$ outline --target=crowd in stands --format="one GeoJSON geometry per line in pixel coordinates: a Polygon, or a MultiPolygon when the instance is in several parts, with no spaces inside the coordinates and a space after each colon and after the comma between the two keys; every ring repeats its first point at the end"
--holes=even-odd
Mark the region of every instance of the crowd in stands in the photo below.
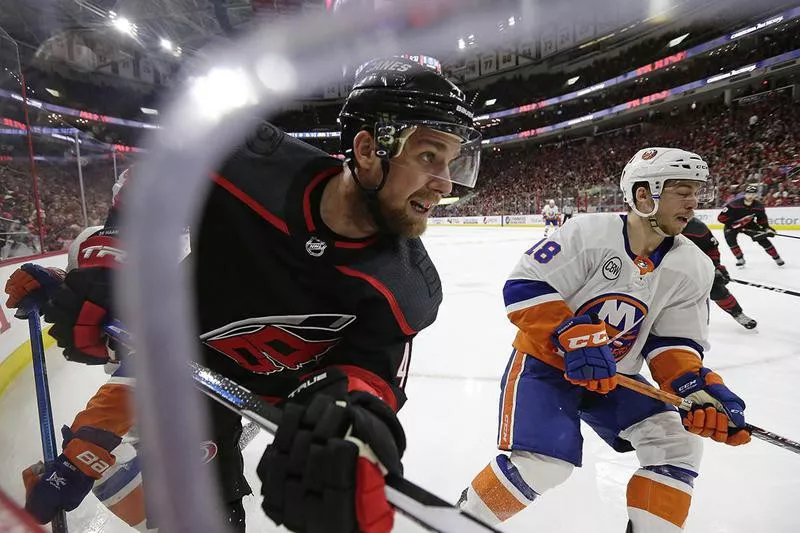
{"type": "MultiPolygon", "coordinates": [[[[553,197],[561,206],[567,198],[580,210],[594,211],[623,208],[617,182],[623,166],[636,151],[647,146],[674,146],[697,152],[709,163],[716,182],[717,192],[714,206],[719,206],[744,190],[745,183],[756,182],[762,185],[761,197],[768,207],[800,205],[800,103],[793,101],[790,91],[774,91],[753,97],[752,102],[729,107],[718,101],[692,109],[688,106],[607,133],[540,146],[534,141],[485,150],[478,186],[463,202],[437,208],[433,216],[506,215],[539,213],[545,201],[553,197]]],[[[39,252],[37,218],[29,164],[0,162],[0,181],[3,185],[0,201],[0,258],[39,252]]],[[[72,164],[53,165],[39,163],[37,167],[44,231],[44,251],[63,250],[84,227],[76,167],[72,164]]],[[[109,205],[113,173],[111,163],[91,162],[83,170],[89,225],[103,224],[109,205]]]]}
{"type": "MultiPolygon", "coordinates": [[[[793,101],[789,91],[775,91],[754,97],[752,102],[729,107],[719,101],[692,109],[688,106],[608,133],[540,146],[533,141],[486,150],[477,187],[468,200],[437,208],[433,216],[506,215],[539,213],[545,201],[553,197],[561,206],[567,198],[580,210],[595,211],[623,208],[617,182],[623,166],[636,151],[647,146],[675,146],[696,152],[707,160],[716,181],[717,193],[714,206],[719,206],[744,190],[745,183],[756,182],[762,185],[761,197],[768,207],[800,205],[800,103],[793,101]]],[[[0,259],[39,252],[37,218],[29,164],[0,163],[0,180],[3,184],[0,208],[0,259]]],[[[74,165],[38,164],[37,169],[43,218],[45,251],[64,250],[84,227],[77,170],[74,165]]],[[[93,161],[83,169],[89,226],[103,224],[109,205],[113,174],[111,164],[93,161]]]]}
{"type": "Polygon", "coordinates": [[[768,93],[754,103],[729,107],[719,102],[691,109],[688,105],[665,116],[657,115],[648,121],[592,137],[540,146],[530,141],[494,151],[486,151],[475,193],[452,205],[439,207],[434,216],[456,216],[539,213],[546,199],[553,198],[560,204],[563,198],[572,198],[579,208],[591,211],[623,208],[618,182],[622,169],[632,155],[642,148],[654,146],[674,146],[698,153],[708,162],[717,187],[715,203],[706,207],[720,206],[743,191],[744,185],[751,182],[762,183],[761,196],[768,207],[800,205],[800,175],[791,173],[800,167],[800,103],[793,101],[789,91],[768,93]]]}
{"type": "MultiPolygon", "coordinates": [[[[0,181],[3,185],[0,197],[0,260],[40,252],[38,222],[31,169],[28,163],[0,163],[0,181]]],[[[84,228],[84,223],[77,169],[74,164],[37,164],[37,172],[44,238],[44,251],[55,251],[65,249],[84,228]]],[[[87,164],[83,169],[84,189],[87,208],[88,225],[103,225],[109,208],[113,182],[113,167],[108,163],[87,164]]]]}
{"type": "MultiPolygon", "coordinates": [[[[745,183],[756,182],[762,185],[761,196],[767,207],[800,205],[800,106],[788,91],[772,91],[729,107],[720,100],[691,107],[684,101],[669,111],[648,116],[626,126],[585,137],[553,141],[541,146],[534,138],[515,145],[503,145],[485,150],[477,189],[457,192],[464,199],[453,205],[437,207],[434,216],[539,214],[546,199],[554,198],[560,206],[569,198],[579,210],[598,211],[624,208],[617,183],[623,166],[636,151],[647,146],[675,146],[699,153],[710,165],[717,189],[714,207],[742,192],[745,183]]],[[[484,138],[516,132],[569,119],[787,51],[800,48],[800,23],[790,22],[733,42],[714,53],[687,60],[622,87],[600,91],[566,104],[515,117],[483,129],[484,138]]],[[[599,58],[580,73],[562,71],[545,77],[504,79],[472,95],[476,99],[499,97],[495,110],[532,102],[583,88],[717,36],[720,31],[699,26],[689,29],[691,37],[676,49],[665,48],[665,41],[684,31],[641,42],[618,56],[599,58]],[[581,75],[577,83],[567,87],[566,78],[581,75]]],[[[29,164],[2,159],[24,151],[25,137],[8,137],[0,147],[0,259],[42,251],[29,164]]],[[[76,167],[73,163],[37,165],[42,209],[44,252],[64,249],[84,227],[76,167]]],[[[138,107],[144,103],[152,105],[154,95],[147,93],[126,101],[127,109],[120,109],[117,90],[99,91],[63,79],[64,86],[93,97],[58,104],[141,120],[138,107]]],[[[111,162],[96,161],[83,168],[89,226],[102,224],[108,210],[113,174],[111,162]]],[[[330,101],[304,106],[302,111],[289,111],[272,119],[286,131],[334,130],[341,102],[330,101]]],[[[133,144],[141,130],[91,123],[85,126],[100,140],[133,144]]],[[[35,139],[37,152],[47,156],[64,154],[64,141],[42,137],[35,139]]],[[[0,100],[0,116],[22,121],[22,111],[16,100],[0,100]]],[[[339,153],[338,138],[311,141],[330,153],[339,153]]],[[[67,123],[45,124],[49,113],[32,111],[32,124],[62,126],[67,123]]],[[[798,82],[794,78],[783,80],[770,79],[768,89],[798,82]]],[[[734,95],[749,94],[750,88],[734,95]]]]}
{"type": "MultiPolygon", "coordinates": [[[[487,138],[521,131],[578,117],[594,111],[653,94],[659,91],[725,72],[735,68],[800,48],[800,20],[794,20],[739,39],[715,51],[687,59],[622,86],[598,91],[566,103],[505,120],[499,126],[487,127],[482,131],[487,138]]],[[[680,29],[657,38],[646,39],[616,55],[599,57],[588,66],[576,71],[555,68],[532,75],[519,74],[501,79],[481,89],[470,89],[468,82],[465,86],[468,99],[475,102],[479,114],[520,106],[593,86],[612,77],[623,74],[720,36],[720,28],[711,29],[704,24],[680,29]],[[667,47],[668,40],[689,32],[689,37],[676,48],[667,47]],[[490,108],[481,108],[482,103],[490,99],[498,100],[490,108]],[[577,77],[577,82],[567,86],[567,80],[577,77]]],[[[301,111],[283,113],[273,120],[286,131],[307,131],[317,129],[334,129],[341,102],[333,101],[308,105],[301,111]]]]}
{"type": "MultiPolygon", "coordinates": [[[[503,120],[500,124],[482,129],[484,136],[488,138],[519,132],[580,117],[590,113],[641,98],[688,83],[716,75],[800,48],[800,23],[790,23],[792,29],[757,35],[734,42],[725,47],[700,57],[690,58],[628,83],[593,92],[581,97],[531,113],[523,114],[503,120]]],[[[515,83],[530,89],[526,100],[520,101],[516,105],[536,102],[554,95],[566,94],[581,87],[567,87],[564,82],[551,92],[532,89],[538,84],[538,79],[523,81],[507,80],[498,91],[513,91],[515,83]]],[[[590,85],[607,80],[611,72],[617,75],[625,73],[643,64],[632,64],[628,70],[610,71],[593,70],[594,76],[589,73],[590,85]]],[[[512,107],[503,105],[499,102],[487,112],[512,107]]],[[[486,92],[486,98],[503,93],[486,92]]],[[[777,85],[778,80],[772,82],[777,85]]]]}

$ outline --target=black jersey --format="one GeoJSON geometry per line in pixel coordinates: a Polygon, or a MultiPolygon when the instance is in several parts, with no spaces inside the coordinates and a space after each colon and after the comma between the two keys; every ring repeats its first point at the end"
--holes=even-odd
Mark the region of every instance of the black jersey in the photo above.
{"type": "Polygon", "coordinates": [[[213,178],[214,184],[204,206],[199,226],[192,228],[189,262],[194,274],[195,297],[206,365],[244,385],[257,394],[277,400],[292,392],[303,376],[323,367],[337,366],[349,376],[352,388],[371,391],[397,410],[405,401],[403,390],[410,358],[412,337],[435,320],[442,297],[440,278],[420,239],[382,235],[360,240],[346,239],[331,232],[321,220],[319,208],[326,182],[343,170],[341,161],[286,134],[266,123],[252,140],[225,162],[213,178]]]}
{"type": "Polygon", "coordinates": [[[688,238],[693,242],[705,253],[711,258],[716,268],[720,263],[720,255],[718,247],[719,243],[710,230],[702,221],[695,217],[691,219],[683,230],[682,234],[688,238]]]}
{"type": "Polygon", "coordinates": [[[726,230],[737,229],[743,229],[748,226],[754,229],[758,226],[765,228],[769,225],[764,206],[760,201],[754,199],[750,206],[744,204],[744,195],[739,195],[725,205],[718,217],[718,221],[724,224],[726,230]]]}

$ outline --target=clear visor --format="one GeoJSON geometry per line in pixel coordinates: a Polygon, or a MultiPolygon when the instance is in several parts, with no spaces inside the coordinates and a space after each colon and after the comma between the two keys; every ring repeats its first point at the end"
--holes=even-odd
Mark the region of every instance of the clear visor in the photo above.
{"type": "Polygon", "coordinates": [[[702,204],[712,202],[716,195],[716,180],[709,175],[705,182],[701,182],[693,180],[676,180],[677,182],[666,181],[664,189],[662,193],[674,194],[686,199],[696,197],[698,203],[702,204]],[[692,193],[688,187],[680,187],[680,181],[691,181],[700,185],[696,192],[692,193]]]}
{"type": "Polygon", "coordinates": [[[408,122],[376,125],[375,136],[379,149],[385,148],[392,158],[392,163],[433,177],[471,188],[475,186],[479,172],[481,152],[481,135],[476,129],[460,125],[433,121],[408,122]]]}

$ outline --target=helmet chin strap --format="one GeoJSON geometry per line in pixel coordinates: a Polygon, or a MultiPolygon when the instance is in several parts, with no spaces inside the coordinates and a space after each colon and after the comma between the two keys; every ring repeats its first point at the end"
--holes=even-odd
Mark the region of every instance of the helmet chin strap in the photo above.
{"type": "Polygon", "coordinates": [[[654,198],[654,206],[650,213],[642,213],[636,206],[634,201],[630,205],[634,213],[643,218],[647,219],[652,230],[657,234],[662,237],[667,238],[671,236],[667,234],[660,228],[654,214],[657,212],[659,205],[659,199],[654,198]]]}
{"type": "Polygon", "coordinates": [[[355,182],[361,192],[366,204],[368,211],[374,220],[380,232],[387,232],[389,228],[388,224],[380,209],[380,202],[378,198],[378,194],[386,184],[388,177],[390,165],[388,158],[382,156],[381,161],[382,178],[380,182],[376,187],[372,188],[366,187],[359,179],[355,162],[353,157],[348,160],[348,166],[355,182]]]}

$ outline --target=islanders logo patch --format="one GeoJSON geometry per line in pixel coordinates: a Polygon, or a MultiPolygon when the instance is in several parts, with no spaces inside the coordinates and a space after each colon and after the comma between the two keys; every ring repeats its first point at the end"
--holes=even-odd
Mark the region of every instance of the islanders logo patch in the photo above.
{"type": "Polygon", "coordinates": [[[642,324],[648,312],[648,306],[628,294],[603,294],[591,300],[579,308],[575,315],[595,314],[606,323],[606,327],[612,353],[617,361],[627,355],[637,339],[642,324]]]}

